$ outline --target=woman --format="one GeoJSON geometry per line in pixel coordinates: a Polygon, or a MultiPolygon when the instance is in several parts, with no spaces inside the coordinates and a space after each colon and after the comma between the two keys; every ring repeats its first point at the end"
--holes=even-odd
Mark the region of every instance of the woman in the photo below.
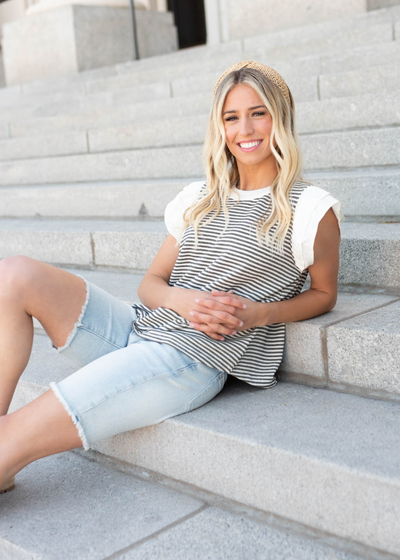
{"type": "Polygon", "coordinates": [[[0,262],[0,361],[2,365],[0,384],[0,490],[12,489],[15,474],[30,463],[42,457],[83,446],[87,450],[93,443],[118,433],[153,424],[194,409],[208,402],[221,391],[229,374],[257,387],[270,388],[276,384],[275,374],[283,353],[285,323],[313,317],[333,309],[336,299],[340,235],[340,203],[328,193],[301,180],[293,98],[284,80],[271,68],[249,60],[232,66],[217,80],[204,148],[207,182],[192,182],[166,207],[165,218],[169,234],[137,290],[142,304],[128,306],[83,278],[27,257],[11,257],[0,262]],[[16,412],[6,415],[18,380],[28,363],[33,339],[32,317],[38,318],[58,351],[73,361],[80,369],[16,412]],[[300,293],[309,271],[311,288],[300,293]]]}

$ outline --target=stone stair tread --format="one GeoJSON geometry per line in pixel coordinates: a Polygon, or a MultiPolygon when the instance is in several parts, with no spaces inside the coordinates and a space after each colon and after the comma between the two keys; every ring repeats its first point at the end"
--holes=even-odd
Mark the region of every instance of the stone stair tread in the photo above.
{"type": "Polygon", "coordinates": [[[41,219],[6,219],[0,219],[0,229],[3,231],[25,231],[29,230],[34,231],[80,232],[94,232],[98,231],[105,232],[159,233],[167,232],[164,222],[159,220],[112,220],[84,219],[80,220],[68,219],[63,220],[41,219]]]}
{"type": "MultiPolygon", "coordinates": [[[[204,179],[200,176],[195,178],[167,179],[160,180],[102,181],[94,182],[0,187],[0,216],[5,217],[31,217],[35,216],[52,217],[130,217],[163,217],[166,204],[176,196],[187,184],[204,179]]],[[[386,168],[356,169],[335,171],[331,170],[308,172],[304,175],[305,179],[333,194],[341,203],[345,215],[354,217],[389,216],[400,216],[400,167],[391,166],[386,168]]]]}
{"type": "Polygon", "coordinates": [[[133,545],[161,530],[166,530],[170,524],[179,522],[203,507],[202,501],[167,488],[105,467],[95,462],[90,462],[74,453],[63,453],[31,464],[17,475],[15,490],[1,496],[2,509],[8,513],[0,519],[0,556],[17,560],[32,558],[43,560],[63,559],[67,556],[78,560],[101,559],[133,545]]]}
{"type": "MultiPolygon", "coordinates": [[[[146,270],[150,266],[153,259],[168,234],[165,224],[162,220],[120,220],[18,219],[6,219],[0,219],[0,259],[20,253],[50,263],[59,263],[64,265],[124,267],[130,269],[146,270]]],[[[373,286],[380,286],[395,290],[399,290],[400,242],[400,223],[346,222],[342,223],[342,238],[339,282],[345,284],[361,284],[373,286]]]]}
{"type": "Polygon", "coordinates": [[[244,39],[244,44],[245,48],[252,48],[261,41],[265,41],[271,45],[278,46],[279,43],[283,45],[310,41],[310,34],[313,39],[324,39],[329,34],[346,30],[352,30],[358,27],[364,26],[369,27],[389,22],[397,22],[400,18],[400,11],[398,6],[393,6],[390,8],[355,14],[351,16],[348,15],[335,17],[328,20],[313,23],[271,32],[252,36],[244,39]]]}
{"type": "MultiPolygon", "coordinates": [[[[299,383],[342,390],[376,398],[400,400],[400,355],[397,350],[400,346],[397,341],[400,340],[399,295],[339,293],[337,304],[332,311],[309,320],[288,324],[284,357],[279,370],[279,379],[283,381],[295,381],[299,383]]],[[[137,295],[137,289],[143,277],[143,273],[112,272],[113,271],[74,269],[63,267],[70,272],[80,275],[117,298],[129,304],[140,301],[137,295]]],[[[64,371],[54,364],[53,350],[50,341],[38,337],[37,345],[23,379],[35,384],[52,372],[59,371],[61,376],[65,376],[64,371]]],[[[35,327],[42,327],[35,319],[35,327]]],[[[64,365],[67,370],[70,366],[67,361],[64,365]]]]}
{"type": "Polygon", "coordinates": [[[227,558],[234,560],[255,560],[260,558],[260,549],[268,560],[280,560],[284,549],[286,560],[330,560],[334,557],[338,560],[362,560],[360,555],[332,548],[325,543],[266,524],[252,518],[233,506],[231,510],[223,509],[208,504],[201,499],[175,490],[162,483],[155,483],[133,475],[108,468],[77,453],[63,453],[30,465],[18,474],[15,490],[0,497],[7,510],[7,516],[0,520],[0,553],[16,560],[22,560],[29,556],[42,560],[64,560],[66,549],[70,558],[77,560],[100,560],[115,554],[129,560],[142,560],[152,558],[163,558],[167,560],[195,560],[205,558],[216,560],[227,558]],[[79,528],[75,525],[78,518],[85,521],[79,528]]]}
{"type": "MultiPolygon", "coordinates": [[[[211,90],[206,92],[197,92],[184,96],[137,102],[133,102],[128,95],[124,104],[119,103],[115,106],[102,106],[98,108],[92,106],[75,111],[73,105],[65,105],[65,111],[60,109],[55,116],[22,117],[18,118],[7,112],[0,117],[0,124],[8,121],[11,137],[27,136],[57,133],[60,128],[78,132],[84,130],[108,128],[116,126],[134,125],[148,120],[149,110],[152,119],[167,120],[174,118],[188,118],[200,115],[204,118],[209,112],[211,105],[211,90]]],[[[337,98],[333,97],[327,99],[296,102],[296,116],[299,132],[303,134],[334,129],[339,130],[361,126],[384,126],[390,116],[396,123],[399,118],[396,109],[396,90],[388,93],[364,92],[337,98]],[[333,125],[331,116],[324,112],[338,110],[342,111],[337,113],[333,125]],[[313,119],[309,125],[308,120],[314,111],[318,117],[318,120],[313,119]]]]}
{"type": "MultiPolygon", "coordinates": [[[[171,146],[125,150],[117,150],[110,152],[57,156],[5,161],[0,162],[0,186],[39,184],[62,184],[74,182],[80,183],[100,181],[152,180],[175,179],[186,177],[197,177],[204,174],[202,159],[202,143],[177,146],[171,146]]],[[[375,129],[304,135],[301,139],[306,172],[321,170],[325,172],[333,168],[336,172],[366,168],[366,172],[372,167],[397,168],[400,163],[400,127],[387,127],[375,129]],[[352,149],[347,149],[350,144],[352,149]]]]}
{"type": "MultiPolygon", "coordinates": [[[[170,90],[165,88],[165,80],[170,80],[173,97],[187,95],[196,91],[211,91],[220,73],[229,65],[228,61],[221,62],[214,58],[211,66],[203,64],[200,70],[196,66],[196,74],[192,75],[194,65],[187,65],[181,69],[176,78],[166,75],[163,82],[159,82],[160,76],[158,72],[155,76],[155,80],[146,84],[146,74],[140,74],[140,80],[135,87],[127,85],[115,91],[115,95],[111,92],[98,92],[94,81],[90,90],[86,91],[81,83],[76,83],[76,91],[65,91],[65,87],[59,91],[40,91],[26,95],[11,94],[13,88],[0,89],[0,111],[6,111],[9,120],[15,115],[22,114],[36,116],[56,114],[61,111],[76,112],[77,108],[84,110],[86,105],[103,107],[121,103],[128,104],[130,97],[139,102],[142,90],[145,99],[170,97],[170,90]]],[[[296,102],[316,100],[318,95],[317,87],[313,80],[320,73],[320,90],[322,98],[353,95],[358,93],[376,90],[379,85],[387,87],[389,92],[399,86],[395,51],[391,55],[389,64],[385,58],[371,66],[371,56],[367,56],[369,67],[360,66],[360,61],[355,68],[333,72],[327,65],[320,69],[318,57],[310,56],[296,59],[296,63],[285,61],[275,61],[274,66],[285,78],[293,92],[296,102]],[[351,89],[347,87],[350,79],[353,83],[351,89]],[[382,74],[386,79],[382,82],[382,74]]],[[[395,44],[387,43],[379,46],[394,50],[395,44]]],[[[262,61],[264,55],[253,57],[262,61]]],[[[247,59],[251,53],[243,53],[247,59]]],[[[353,48],[348,56],[354,55],[353,48]]],[[[120,75],[114,74],[114,81],[120,75]]],[[[371,54],[366,49],[366,55],[371,54]]],[[[361,47],[367,49],[372,47],[361,47]]]]}
{"type": "MultiPolygon", "coordinates": [[[[188,118],[200,115],[204,118],[208,114],[211,104],[210,92],[198,92],[182,97],[173,97],[134,103],[128,101],[124,106],[107,106],[96,109],[90,108],[69,113],[69,109],[64,114],[60,111],[56,116],[31,117],[18,119],[3,115],[0,120],[9,122],[10,136],[14,137],[53,134],[62,129],[78,132],[84,130],[99,129],[140,124],[147,120],[150,110],[153,119],[167,120],[178,118],[188,118]]],[[[383,126],[397,123],[399,119],[397,108],[397,91],[384,94],[370,92],[342,97],[308,101],[296,103],[296,119],[299,133],[321,132],[367,126],[383,126]],[[338,111],[333,124],[330,111],[338,111]]]]}
{"type": "MultiPolygon", "coordinates": [[[[377,400],[289,383],[280,383],[271,390],[258,389],[230,377],[223,391],[208,404],[192,412],[165,421],[158,425],[117,435],[94,445],[94,449],[102,453],[248,505],[336,535],[397,554],[400,550],[397,530],[400,487],[398,466],[400,455],[399,437],[400,419],[399,403],[377,400]]],[[[58,367],[50,367],[46,350],[45,359],[39,361],[50,371],[48,381],[62,377],[58,367]]],[[[26,393],[20,400],[17,387],[15,406],[22,406],[26,393]]],[[[30,385],[25,373],[21,381],[22,390],[30,385]]],[[[65,360],[54,353],[52,364],[65,360]]],[[[42,393],[49,387],[45,382],[42,393]]],[[[40,383],[45,381],[42,371],[40,383]]]]}
{"type": "MultiPolygon", "coordinates": [[[[87,232],[98,232],[168,233],[164,221],[160,219],[147,220],[143,219],[133,220],[87,219],[18,218],[0,218],[0,231],[28,231],[87,232]]],[[[377,240],[398,240],[400,235],[400,223],[376,223],[372,220],[367,222],[349,221],[345,220],[342,224],[342,235],[343,239],[377,240]]]]}

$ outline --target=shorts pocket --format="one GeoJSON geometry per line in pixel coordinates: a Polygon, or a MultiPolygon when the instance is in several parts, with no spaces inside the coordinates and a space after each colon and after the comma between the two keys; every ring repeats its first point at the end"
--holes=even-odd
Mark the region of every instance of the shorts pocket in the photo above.
{"type": "Polygon", "coordinates": [[[227,374],[221,370],[212,381],[195,397],[189,402],[186,412],[189,412],[205,404],[214,398],[223,388],[227,378],[227,374]]]}

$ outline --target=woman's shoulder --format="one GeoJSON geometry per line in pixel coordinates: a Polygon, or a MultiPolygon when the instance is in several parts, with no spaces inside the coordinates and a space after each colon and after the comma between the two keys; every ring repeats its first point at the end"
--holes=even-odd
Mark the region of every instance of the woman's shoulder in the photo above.
{"type": "Polygon", "coordinates": [[[328,208],[332,207],[339,220],[342,221],[343,217],[341,210],[341,203],[328,191],[311,183],[303,181],[296,181],[291,190],[291,197],[295,205],[294,219],[298,221],[300,220],[309,219],[316,210],[317,209],[328,208]]]}
{"type": "Polygon", "coordinates": [[[185,186],[167,205],[164,212],[164,218],[167,229],[174,237],[178,239],[181,226],[183,219],[183,215],[186,209],[190,207],[201,194],[202,190],[206,188],[206,181],[195,181],[185,186]]]}
{"type": "Polygon", "coordinates": [[[293,194],[295,205],[293,221],[292,238],[292,248],[296,263],[300,270],[304,270],[314,262],[313,247],[318,228],[319,223],[328,211],[332,209],[338,221],[339,227],[344,218],[341,208],[341,203],[328,191],[320,187],[299,180],[293,187],[293,194]]]}
{"type": "Polygon", "coordinates": [[[302,180],[297,180],[293,185],[290,191],[290,197],[295,203],[301,199],[305,200],[318,199],[323,197],[331,193],[322,188],[317,186],[312,183],[302,180]]]}

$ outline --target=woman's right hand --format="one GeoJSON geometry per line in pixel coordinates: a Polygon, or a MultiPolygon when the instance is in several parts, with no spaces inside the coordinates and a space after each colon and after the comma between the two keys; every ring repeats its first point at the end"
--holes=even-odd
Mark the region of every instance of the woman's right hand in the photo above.
{"type": "Polygon", "coordinates": [[[194,320],[191,311],[204,311],[204,308],[197,304],[195,300],[200,298],[204,300],[208,298],[218,302],[217,308],[209,309],[210,320],[206,323],[207,327],[207,335],[216,340],[224,340],[223,335],[228,335],[235,334],[238,327],[243,325],[242,321],[234,316],[235,308],[243,309],[243,302],[239,299],[234,299],[230,305],[223,303],[222,300],[215,296],[210,292],[199,290],[171,287],[168,299],[168,307],[176,312],[182,317],[190,321],[194,320]]]}

